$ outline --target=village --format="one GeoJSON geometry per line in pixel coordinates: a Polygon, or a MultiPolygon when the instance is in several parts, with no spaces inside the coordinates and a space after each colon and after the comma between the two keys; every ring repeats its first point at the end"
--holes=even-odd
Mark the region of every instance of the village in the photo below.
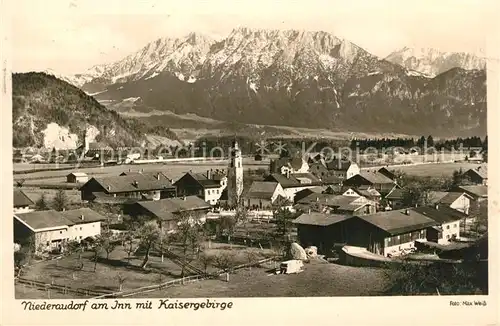
{"type": "MultiPolygon", "coordinates": [[[[480,160],[466,163],[432,163],[447,167],[448,177],[415,176],[392,165],[363,167],[346,157],[328,157],[322,153],[288,153],[269,160],[267,165],[256,157],[250,160],[234,140],[225,168],[206,164],[133,164],[140,156],[131,157],[127,163],[96,168],[56,171],[58,184],[43,183],[50,177],[38,177],[32,182],[15,176],[14,199],[14,242],[16,274],[16,296],[22,298],[61,298],[90,297],[95,298],[146,297],[248,296],[310,296],[407,294],[402,289],[391,293],[386,289],[403,280],[391,278],[395,266],[417,265],[436,266],[459,264],[487,264],[487,220],[488,186],[487,165],[480,160]]],[[[83,152],[96,156],[84,143],[83,152]]]]}

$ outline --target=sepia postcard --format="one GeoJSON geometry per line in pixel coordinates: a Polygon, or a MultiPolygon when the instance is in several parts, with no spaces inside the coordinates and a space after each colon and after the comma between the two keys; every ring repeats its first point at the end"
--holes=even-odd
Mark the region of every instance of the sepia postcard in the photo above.
{"type": "Polygon", "coordinates": [[[492,325],[497,323],[499,178],[496,172],[500,49],[497,16],[500,6],[494,1],[367,1],[282,1],[24,0],[2,2],[2,106],[4,110],[2,160],[2,325],[122,324],[223,325],[340,325],[395,324],[492,325]]]}

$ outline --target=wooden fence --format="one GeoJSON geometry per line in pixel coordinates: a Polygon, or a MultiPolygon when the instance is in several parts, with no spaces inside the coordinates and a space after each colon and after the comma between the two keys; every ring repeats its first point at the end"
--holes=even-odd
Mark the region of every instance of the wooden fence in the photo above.
{"type": "MultiPolygon", "coordinates": [[[[220,271],[210,274],[202,274],[190,276],[179,279],[172,280],[159,284],[151,285],[129,290],[112,293],[107,293],[93,298],[93,299],[122,298],[128,297],[140,294],[151,292],[168,288],[174,286],[179,285],[183,285],[204,280],[213,279],[217,278],[226,273],[226,271],[220,271]]],[[[276,259],[278,257],[269,257],[256,262],[248,263],[240,265],[230,268],[231,271],[233,271],[244,268],[259,265],[276,259]]]]}
{"type": "Polygon", "coordinates": [[[75,288],[63,285],[46,283],[39,281],[22,278],[19,277],[14,280],[20,284],[41,290],[49,291],[53,290],[65,294],[74,294],[86,296],[91,297],[97,296],[101,296],[109,293],[110,292],[94,290],[83,288],[75,288]]]}

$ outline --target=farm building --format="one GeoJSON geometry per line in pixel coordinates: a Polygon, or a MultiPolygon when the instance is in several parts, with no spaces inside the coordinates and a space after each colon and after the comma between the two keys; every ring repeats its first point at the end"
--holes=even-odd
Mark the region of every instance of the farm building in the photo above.
{"type": "Polygon", "coordinates": [[[80,188],[81,196],[82,200],[94,201],[97,198],[112,198],[148,199],[157,200],[170,197],[175,193],[175,187],[171,184],[169,180],[161,180],[161,178],[148,175],[134,174],[135,175],[116,176],[101,178],[92,178],[80,188]]]}
{"type": "Polygon", "coordinates": [[[29,212],[33,210],[30,206],[34,205],[34,203],[22,190],[14,189],[13,194],[13,203],[14,213],[22,213],[29,212]]]}
{"type": "Polygon", "coordinates": [[[374,202],[368,200],[362,196],[349,196],[313,193],[297,201],[296,207],[303,211],[307,211],[310,209],[324,211],[328,210],[337,214],[348,215],[352,216],[357,214],[361,215],[368,214],[372,214],[376,212],[376,206],[374,202]]]}
{"type": "Polygon", "coordinates": [[[471,200],[473,200],[472,196],[471,196],[464,192],[431,192],[429,196],[431,204],[438,204],[442,206],[446,206],[461,212],[468,214],[470,208],[471,200]]]}
{"type": "Polygon", "coordinates": [[[68,183],[86,183],[88,180],[88,176],[86,173],[80,172],[72,172],[66,176],[67,182],[68,183]]]}
{"type": "Polygon", "coordinates": [[[327,162],[323,160],[319,162],[312,163],[308,171],[324,182],[329,183],[340,183],[345,180],[350,178],[359,173],[360,173],[360,168],[356,163],[349,161],[342,160],[334,158],[333,160],[327,162]]]}
{"type": "Polygon", "coordinates": [[[294,201],[295,194],[298,192],[308,188],[313,188],[322,185],[321,181],[310,173],[288,173],[285,175],[278,173],[272,173],[264,179],[264,181],[275,182],[279,183],[284,190],[287,200],[294,201]]]}
{"type": "Polygon", "coordinates": [[[250,209],[271,209],[273,205],[279,198],[284,199],[286,198],[286,194],[280,184],[276,182],[254,181],[251,185],[247,193],[243,196],[243,200],[246,207],[250,209]]]}
{"type": "Polygon", "coordinates": [[[479,167],[467,170],[464,174],[473,184],[479,185],[483,185],[487,186],[488,182],[488,176],[487,165],[481,165],[479,167]]]}
{"type": "Polygon", "coordinates": [[[151,201],[137,202],[127,207],[126,212],[130,215],[139,218],[143,216],[147,216],[160,222],[160,227],[167,231],[174,231],[180,218],[182,213],[191,213],[202,219],[211,207],[211,205],[197,196],[184,196],[186,197],[174,198],[167,198],[156,201],[151,201]]]}
{"type": "Polygon", "coordinates": [[[375,170],[371,171],[362,171],[358,174],[351,177],[343,182],[344,187],[351,187],[358,188],[362,186],[369,186],[375,189],[383,196],[389,194],[393,189],[398,187],[395,181],[383,174],[375,170]]]}
{"type": "Polygon", "coordinates": [[[428,217],[437,222],[437,225],[432,227],[427,230],[427,240],[442,244],[446,244],[451,240],[460,236],[460,221],[468,216],[448,206],[436,204],[434,207],[418,207],[414,210],[428,217]]]}
{"type": "Polygon", "coordinates": [[[88,208],[60,212],[52,210],[31,212],[19,214],[14,214],[14,241],[22,245],[28,245],[33,239],[36,251],[49,251],[55,249],[61,249],[65,243],[71,240],[80,241],[88,237],[93,237],[101,233],[101,222],[105,220],[104,217],[88,208]]]}
{"type": "Polygon", "coordinates": [[[198,173],[188,172],[173,184],[176,186],[178,196],[198,196],[203,197],[204,200],[212,205],[218,204],[223,191],[227,186],[227,177],[223,171],[218,171],[208,170],[206,174],[198,173]]]}

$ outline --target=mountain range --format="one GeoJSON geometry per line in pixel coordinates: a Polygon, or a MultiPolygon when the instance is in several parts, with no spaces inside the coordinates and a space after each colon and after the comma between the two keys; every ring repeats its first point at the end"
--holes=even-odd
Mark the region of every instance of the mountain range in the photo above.
{"type": "MultiPolygon", "coordinates": [[[[246,124],[259,124],[328,129],[342,131],[393,132],[419,135],[425,133],[439,136],[482,135],[486,133],[486,76],[484,60],[469,54],[405,48],[382,59],[354,44],[329,33],[291,30],[248,29],[243,27],[235,29],[225,38],[219,41],[198,33],[192,33],[183,38],[161,38],[148,44],[138,51],[114,63],[95,66],[81,74],[61,78],[81,88],[107,107],[125,115],[139,113],[156,117],[148,120],[164,126],[163,113],[177,115],[194,114],[201,117],[246,124]]],[[[168,127],[182,127],[177,118],[176,125],[168,127]]]]}

